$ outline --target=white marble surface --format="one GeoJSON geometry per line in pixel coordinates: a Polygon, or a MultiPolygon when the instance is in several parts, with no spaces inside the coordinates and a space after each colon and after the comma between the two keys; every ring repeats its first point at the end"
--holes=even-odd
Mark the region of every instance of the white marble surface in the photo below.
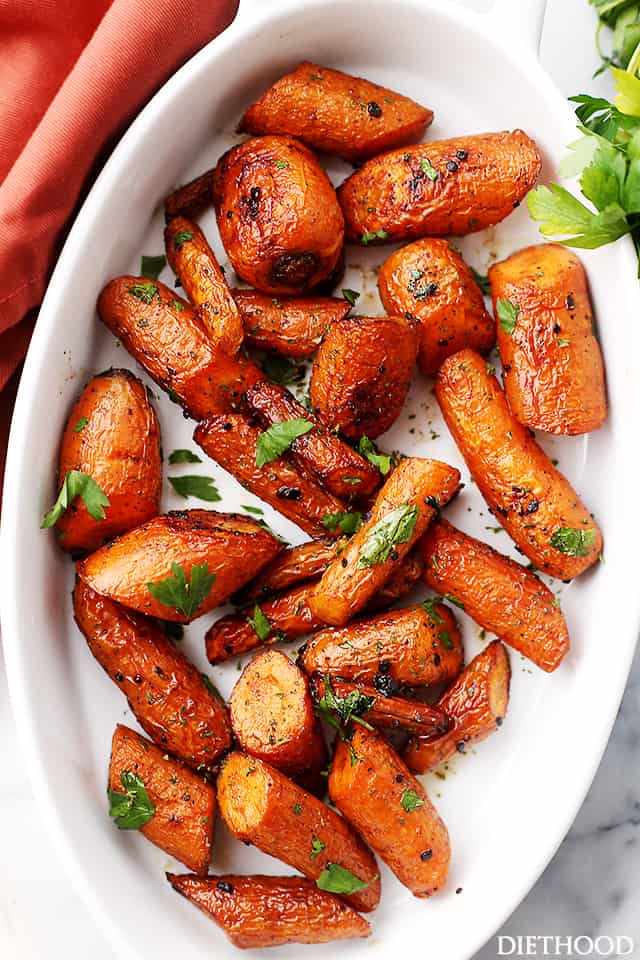
{"type": "MultiPolygon", "coordinates": [[[[590,793],[571,830],[539,882],[500,932],[505,935],[626,936],[633,938],[637,947],[631,956],[640,958],[640,654],[636,660],[610,744],[590,793]]],[[[0,660],[0,847],[3,869],[0,873],[0,959],[14,960],[118,960],[63,875],[54,850],[40,821],[26,776],[10,708],[3,665],[0,660]]],[[[586,0],[550,0],[542,48],[542,61],[565,95],[588,90],[609,93],[608,79],[591,80],[596,61],[593,45],[594,16],[586,0]]],[[[493,960],[497,955],[497,942],[494,937],[474,960],[493,960]]],[[[489,0],[464,0],[470,7],[487,8],[489,0]]],[[[603,642],[615,656],[615,637],[603,637],[603,642]]],[[[620,322],[637,322],[637,318],[620,318],[620,322]]]]}

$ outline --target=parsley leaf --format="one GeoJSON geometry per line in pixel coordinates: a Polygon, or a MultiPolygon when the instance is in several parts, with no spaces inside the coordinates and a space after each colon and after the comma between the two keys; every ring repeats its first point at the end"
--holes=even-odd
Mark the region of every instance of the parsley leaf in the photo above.
{"type": "Polygon", "coordinates": [[[240,504],[241,508],[247,512],[259,516],[264,516],[264,511],[260,508],[252,505],[240,504]]]}
{"type": "Polygon", "coordinates": [[[366,436],[362,436],[359,441],[358,448],[358,452],[379,469],[382,475],[387,475],[391,468],[392,459],[390,455],[379,453],[378,449],[374,443],[366,436]]]}
{"type": "Polygon", "coordinates": [[[300,383],[304,380],[306,369],[303,364],[297,364],[288,357],[278,354],[267,354],[262,363],[262,367],[264,372],[270,380],[283,386],[300,383]]]}
{"type": "Polygon", "coordinates": [[[317,857],[325,848],[326,845],[324,843],[321,839],[317,837],[312,837],[310,858],[313,859],[317,857]]]}
{"type": "Polygon", "coordinates": [[[352,512],[343,512],[328,514],[323,518],[322,523],[329,531],[333,532],[339,527],[346,535],[352,535],[356,533],[362,525],[362,514],[356,510],[352,512]]]}
{"type": "Polygon", "coordinates": [[[151,282],[142,282],[131,285],[127,289],[131,294],[146,304],[151,304],[154,298],[160,296],[157,286],[151,282]]]}
{"type": "Polygon", "coordinates": [[[304,419],[292,419],[286,421],[275,423],[258,437],[256,452],[256,465],[260,468],[276,459],[292,445],[296,438],[307,433],[313,428],[314,424],[304,419]]]}
{"type": "Polygon", "coordinates": [[[442,601],[440,597],[432,597],[423,601],[422,605],[430,619],[437,624],[441,624],[444,622],[442,617],[435,607],[442,604],[442,601]]]}
{"type": "Polygon", "coordinates": [[[183,243],[189,241],[193,239],[193,235],[190,231],[186,230],[182,230],[177,233],[174,238],[174,249],[179,250],[183,243]]]}
{"type": "Polygon", "coordinates": [[[487,275],[480,274],[474,267],[470,267],[474,280],[477,285],[485,296],[490,296],[491,290],[490,282],[487,275]]]}
{"type": "Polygon", "coordinates": [[[96,521],[104,520],[106,515],[103,507],[110,506],[110,501],[102,490],[89,474],[73,469],[66,474],[56,501],[52,508],[44,516],[41,523],[41,528],[49,528],[54,526],[69,507],[77,496],[81,497],[88,513],[96,521]]]}
{"type": "Polygon", "coordinates": [[[504,332],[511,335],[515,329],[520,310],[520,306],[505,299],[499,298],[497,301],[497,312],[501,327],[504,332]]]}
{"type": "Polygon", "coordinates": [[[448,592],[444,594],[444,599],[450,602],[450,603],[463,610],[465,609],[465,604],[451,593],[448,592]]]}
{"type": "Polygon", "coordinates": [[[247,621],[253,629],[259,640],[263,642],[267,640],[271,632],[271,624],[269,620],[263,612],[260,606],[257,603],[254,607],[253,617],[248,617],[247,621]]]}
{"type": "Polygon", "coordinates": [[[596,539],[596,534],[594,529],[590,528],[585,529],[577,528],[558,528],[552,535],[550,541],[552,547],[560,552],[570,556],[579,557],[586,556],[595,543],[596,539]]]}
{"type": "Polygon", "coordinates": [[[346,697],[335,696],[329,675],[323,678],[324,684],[324,693],[317,703],[317,709],[322,715],[327,723],[338,731],[340,738],[345,741],[348,739],[348,729],[352,721],[360,724],[371,731],[372,727],[361,717],[375,704],[375,697],[366,695],[356,689],[352,690],[346,697]]]}
{"type": "Polygon", "coordinates": [[[420,165],[423,172],[431,181],[435,182],[439,177],[439,173],[436,169],[431,163],[428,158],[421,158],[420,165]]]}
{"type": "Polygon", "coordinates": [[[165,255],[149,256],[143,255],[141,259],[140,275],[148,278],[152,280],[157,280],[161,271],[162,271],[167,263],[165,255]]]}
{"type": "Polygon", "coordinates": [[[345,868],[335,863],[329,862],[321,874],[316,880],[317,887],[322,890],[338,894],[348,895],[366,888],[368,884],[357,877],[345,868]]]}
{"type": "Polygon", "coordinates": [[[215,697],[219,702],[224,702],[222,696],[217,688],[211,679],[206,674],[202,673],[201,678],[205,687],[211,695],[215,697]]]}
{"type": "Polygon", "coordinates": [[[78,433],[82,431],[86,426],[89,422],[87,418],[83,416],[75,424],[72,429],[74,433],[78,433]]]}
{"type": "Polygon", "coordinates": [[[125,792],[124,794],[108,789],[107,793],[110,805],[109,816],[114,818],[116,826],[120,829],[138,829],[153,818],[156,808],[150,798],[142,780],[137,774],[125,770],[121,772],[120,779],[125,792]]]}
{"type": "Polygon", "coordinates": [[[593,249],[616,240],[628,232],[630,228],[626,221],[624,211],[618,204],[614,204],[597,213],[591,211],[564,188],[552,182],[549,187],[540,186],[531,191],[527,197],[529,211],[533,219],[541,222],[540,232],[546,237],[558,236],[565,244],[578,248],[593,249]]]}
{"type": "Polygon", "coordinates": [[[387,239],[390,235],[386,230],[382,229],[371,232],[361,234],[361,244],[366,245],[378,239],[382,240],[387,239]]]}
{"type": "Polygon", "coordinates": [[[177,493],[184,498],[192,497],[209,502],[217,502],[222,499],[212,477],[197,475],[168,477],[169,482],[177,493]]]}
{"type": "Polygon", "coordinates": [[[174,464],[189,463],[202,463],[201,459],[194,453],[187,449],[176,449],[169,455],[168,460],[169,464],[176,465],[174,464]]]}
{"type": "Polygon", "coordinates": [[[424,805],[424,801],[413,789],[405,789],[402,794],[400,802],[405,811],[409,813],[414,812],[424,805]]]}
{"type": "Polygon", "coordinates": [[[152,596],[161,603],[166,606],[174,608],[177,612],[188,618],[192,618],[209,594],[216,577],[215,573],[208,574],[208,563],[192,565],[190,573],[190,577],[187,581],[186,572],[182,566],[174,562],[171,565],[172,575],[166,579],[155,583],[147,583],[147,587],[152,596]]]}
{"type": "Polygon", "coordinates": [[[357,291],[347,288],[343,288],[342,291],[343,298],[352,306],[355,306],[356,301],[358,300],[361,294],[357,291]]]}
{"type": "Polygon", "coordinates": [[[412,537],[418,514],[418,507],[404,504],[389,513],[374,525],[368,533],[366,540],[361,551],[358,563],[358,567],[369,567],[386,561],[392,552],[395,545],[408,542],[412,537]]]}

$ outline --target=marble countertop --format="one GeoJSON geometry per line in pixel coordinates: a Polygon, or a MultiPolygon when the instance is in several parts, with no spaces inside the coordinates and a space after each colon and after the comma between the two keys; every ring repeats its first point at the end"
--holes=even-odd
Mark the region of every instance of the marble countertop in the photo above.
{"type": "MultiPolygon", "coordinates": [[[[505,937],[533,935],[629,937],[637,944],[630,957],[640,957],[640,704],[640,653],[636,658],[614,731],[596,779],[572,828],[545,873],[500,932],[505,937]]],[[[0,957],[10,960],[87,960],[118,960],[66,879],[39,816],[26,775],[9,703],[4,667],[0,659],[0,759],[0,847],[4,869],[0,874],[0,957]]],[[[597,62],[593,42],[595,17],[586,0],[549,0],[542,50],[542,62],[565,95],[582,91],[610,93],[608,78],[590,79],[597,62]]],[[[493,937],[474,960],[494,960],[498,955],[498,941],[493,937]]],[[[468,6],[483,9],[490,5],[488,0],[464,0],[468,6]]]]}

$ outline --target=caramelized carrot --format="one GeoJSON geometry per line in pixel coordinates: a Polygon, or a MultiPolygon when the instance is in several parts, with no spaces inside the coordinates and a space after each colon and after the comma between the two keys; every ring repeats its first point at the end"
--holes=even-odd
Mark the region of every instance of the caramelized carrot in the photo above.
{"type": "Polygon", "coordinates": [[[316,352],[323,337],[330,324],[344,319],[351,308],[350,303],[343,299],[328,297],[312,297],[276,298],[253,290],[237,289],[232,292],[244,324],[245,342],[248,346],[296,358],[310,357],[316,352]]]}
{"type": "MultiPolygon", "coordinates": [[[[317,578],[332,560],[343,548],[346,543],[345,538],[331,542],[325,542],[318,540],[310,541],[284,550],[261,571],[259,575],[237,594],[233,601],[241,605],[263,600],[277,593],[317,578]]],[[[420,573],[415,579],[419,579],[420,573]]]]}
{"type": "Polygon", "coordinates": [[[166,222],[177,216],[192,218],[202,212],[206,206],[212,204],[213,181],[214,169],[212,168],[183,185],[178,187],[166,197],[164,202],[165,218],[166,222]]]}

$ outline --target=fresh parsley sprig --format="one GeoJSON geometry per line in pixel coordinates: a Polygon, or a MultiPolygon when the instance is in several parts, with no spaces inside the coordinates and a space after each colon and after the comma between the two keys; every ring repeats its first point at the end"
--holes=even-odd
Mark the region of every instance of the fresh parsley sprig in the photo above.
{"type": "Polygon", "coordinates": [[[189,579],[182,566],[174,562],[171,565],[172,575],[164,580],[153,583],[147,583],[147,587],[152,596],[165,606],[173,608],[187,618],[192,618],[209,594],[216,577],[216,573],[208,573],[208,563],[195,564],[191,567],[189,579]]]}
{"type": "Polygon", "coordinates": [[[258,436],[256,450],[256,465],[260,468],[276,459],[283,453],[288,450],[296,439],[313,429],[314,424],[306,420],[294,418],[274,424],[258,436]]]}
{"type": "Polygon", "coordinates": [[[325,676],[322,681],[324,685],[324,694],[317,702],[317,709],[328,724],[336,729],[340,738],[346,742],[350,737],[350,729],[352,722],[360,724],[369,730],[373,728],[362,716],[375,704],[375,697],[366,695],[356,689],[352,691],[345,697],[336,696],[329,676],[325,676]]]}
{"type": "Polygon", "coordinates": [[[373,526],[369,532],[361,551],[358,562],[358,567],[370,567],[385,562],[391,554],[395,546],[409,541],[413,534],[418,514],[418,508],[414,505],[403,504],[390,512],[373,526]]]}
{"type": "Polygon", "coordinates": [[[153,818],[156,808],[150,798],[143,781],[137,774],[125,770],[120,773],[120,780],[125,792],[121,793],[109,788],[107,792],[110,805],[109,814],[114,819],[116,826],[120,829],[138,829],[153,818]]]}
{"type": "Polygon", "coordinates": [[[71,470],[66,474],[56,501],[50,510],[46,513],[41,522],[41,528],[49,528],[54,526],[70,506],[75,498],[80,496],[90,516],[97,521],[104,520],[106,515],[103,507],[109,507],[110,502],[105,493],[90,475],[78,470],[71,470]]]}

